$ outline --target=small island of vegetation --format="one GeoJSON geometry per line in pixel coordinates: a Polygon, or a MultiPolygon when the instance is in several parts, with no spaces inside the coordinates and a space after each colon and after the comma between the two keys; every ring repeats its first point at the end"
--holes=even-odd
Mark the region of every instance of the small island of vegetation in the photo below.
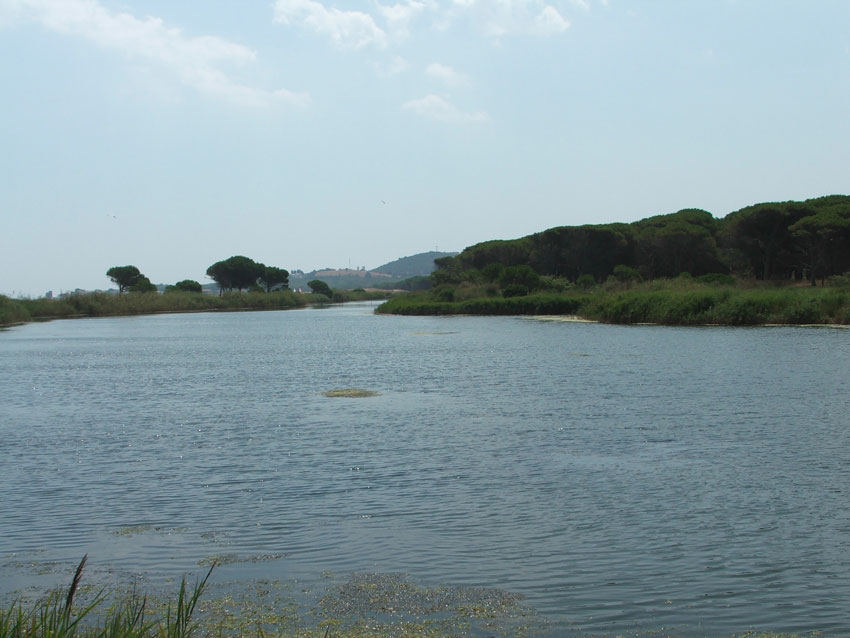
{"type": "Polygon", "coordinates": [[[436,259],[437,270],[430,275],[430,289],[395,297],[379,307],[377,312],[393,314],[568,315],[611,323],[653,323],[673,325],[850,324],[850,196],[836,195],[801,201],[752,205],[718,220],[705,210],[687,209],[630,223],[558,227],[518,239],[489,241],[468,247],[457,256],[436,259]]]}

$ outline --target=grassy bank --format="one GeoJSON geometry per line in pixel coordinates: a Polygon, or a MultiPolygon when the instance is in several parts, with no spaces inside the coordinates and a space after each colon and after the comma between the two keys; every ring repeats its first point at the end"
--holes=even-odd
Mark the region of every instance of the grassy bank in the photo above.
{"type": "Polygon", "coordinates": [[[190,312],[224,310],[240,310],[261,309],[265,310],[298,308],[308,304],[310,295],[300,295],[291,291],[281,291],[269,293],[250,292],[246,293],[230,293],[220,296],[188,292],[111,294],[103,293],[76,294],[61,298],[15,299],[0,297],[0,326],[28,321],[78,317],[122,316],[174,312],[190,312]]]}
{"type": "Polygon", "coordinates": [[[451,296],[439,291],[398,296],[379,307],[377,313],[415,315],[440,315],[459,314],[482,315],[575,315],[585,319],[617,324],[650,323],[672,325],[850,324],[850,288],[841,286],[831,287],[808,287],[722,286],[675,279],[658,281],[626,287],[598,286],[589,290],[572,289],[513,297],[487,296],[465,298],[455,290],[451,296]]]}
{"type": "Polygon", "coordinates": [[[386,299],[390,294],[382,291],[336,291],[332,300],[322,295],[311,293],[297,293],[290,290],[270,292],[229,292],[222,296],[180,291],[164,293],[133,293],[117,294],[97,293],[75,294],[63,298],[13,299],[0,295],[0,327],[33,321],[65,318],[119,316],[188,312],[254,310],[278,310],[299,308],[314,304],[386,299]]]}

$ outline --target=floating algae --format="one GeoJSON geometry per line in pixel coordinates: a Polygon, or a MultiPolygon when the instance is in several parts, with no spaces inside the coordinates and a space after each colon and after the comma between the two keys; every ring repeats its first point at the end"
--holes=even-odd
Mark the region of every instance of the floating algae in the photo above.
{"type": "Polygon", "coordinates": [[[112,531],[112,534],[118,536],[132,536],[144,534],[160,533],[168,535],[185,533],[187,528],[170,528],[145,524],[140,525],[127,526],[116,529],[112,531]]]}
{"type": "Polygon", "coordinates": [[[374,391],[355,388],[350,388],[348,389],[335,389],[324,392],[323,395],[327,397],[335,398],[339,397],[348,398],[359,398],[380,396],[380,393],[374,391]]]}
{"type": "Polygon", "coordinates": [[[369,573],[355,573],[347,581],[329,588],[318,602],[318,616],[323,617],[323,623],[332,626],[331,634],[345,637],[374,636],[438,636],[442,638],[483,635],[490,636],[520,636],[545,634],[546,622],[535,614],[534,610],[522,603],[522,596],[498,589],[458,586],[420,586],[410,582],[405,574],[369,573]]]}
{"type": "Polygon", "coordinates": [[[237,554],[224,554],[209,556],[202,559],[198,562],[199,566],[223,565],[241,563],[256,563],[260,562],[278,560],[287,556],[285,553],[271,553],[267,554],[249,555],[245,556],[237,554]]]}
{"type": "MultiPolygon", "coordinates": [[[[194,589],[200,596],[192,621],[200,636],[262,638],[553,638],[552,625],[521,602],[521,596],[503,590],[449,585],[429,586],[416,584],[402,574],[360,573],[338,580],[329,572],[324,572],[320,581],[284,580],[254,580],[196,584],[194,589]]],[[[89,618],[96,623],[106,622],[111,609],[137,609],[140,603],[146,608],[146,621],[167,617],[173,610],[174,592],[172,587],[144,587],[141,595],[136,582],[129,588],[126,583],[107,590],[93,585],[78,589],[79,604],[97,606],[89,618]]],[[[214,573],[211,566],[207,578],[214,573]]]]}
{"type": "Polygon", "coordinates": [[[411,334],[419,336],[431,336],[448,335],[459,334],[459,331],[413,331],[411,334]]]}

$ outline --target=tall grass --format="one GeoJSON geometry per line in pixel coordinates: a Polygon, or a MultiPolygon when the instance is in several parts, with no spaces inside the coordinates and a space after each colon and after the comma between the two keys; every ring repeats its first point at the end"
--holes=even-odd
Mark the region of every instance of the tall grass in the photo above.
{"type": "MultiPolygon", "coordinates": [[[[289,290],[269,292],[233,292],[218,296],[191,292],[177,291],[164,294],[152,293],[127,293],[118,295],[103,293],[76,294],[56,299],[31,299],[7,300],[10,304],[19,306],[26,315],[23,321],[29,320],[84,317],[123,316],[175,312],[219,311],[236,310],[264,310],[297,308],[307,305],[308,301],[304,296],[289,290]]],[[[0,324],[15,322],[4,319],[2,298],[0,301],[0,324]]]]}
{"type": "Polygon", "coordinates": [[[197,627],[192,618],[199,599],[215,566],[211,566],[205,577],[189,591],[185,578],[181,581],[177,601],[168,603],[164,618],[148,614],[147,597],[140,597],[134,592],[131,596],[108,608],[103,616],[95,617],[106,598],[104,591],[99,592],[90,603],[78,609],[74,609],[74,601],[88,556],[84,556],[76,570],[71,584],[66,594],[55,593],[27,607],[20,601],[13,602],[7,610],[0,609],[0,638],[191,638],[197,627]]]}
{"type": "Polygon", "coordinates": [[[25,322],[30,320],[30,314],[25,306],[21,302],[14,300],[0,294],[0,326],[9,325],[25,322]]]}

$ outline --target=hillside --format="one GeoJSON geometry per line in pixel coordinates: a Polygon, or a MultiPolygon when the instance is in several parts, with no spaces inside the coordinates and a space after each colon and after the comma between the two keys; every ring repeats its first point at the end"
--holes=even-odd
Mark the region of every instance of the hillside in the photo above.
{"type": "Polygon", "coordinates": [[[418,276],[428,276],[435,269],[434,260],[443,257],[450,257],[455,256],[459,253],[453,252],[445,252],[431,251],[401,258],[377,267],[372,270],[373,273],[382,273],[391,275],[395,278],[401,279],[418,276]]]}

